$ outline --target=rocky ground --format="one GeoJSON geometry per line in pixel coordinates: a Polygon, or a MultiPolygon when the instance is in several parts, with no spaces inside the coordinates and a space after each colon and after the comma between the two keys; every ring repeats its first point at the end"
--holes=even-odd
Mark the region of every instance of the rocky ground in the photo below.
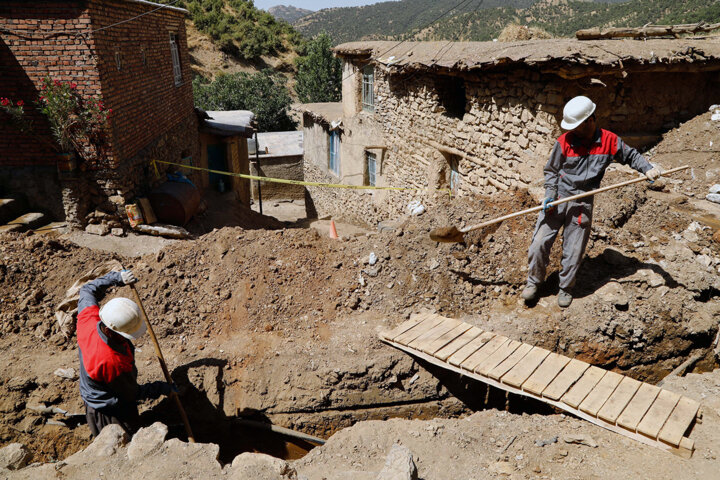
{"type": "MultiPolygon", "coordinates": [[[[664,472],[697,472],[693,478],[706,478],[719,445],[713,414],[692,432],[699,450],[690,462],[641,445],[536,404],[511,397],[506,411],[506,396],[494,390],[486,399],[484,386],[432,368],[379,342],[377,332],[394,326],[417,312],[433,311],[654,383],[695,353],[701,355],[696,371],[710,371],[716,366],[712,349],[718,329],[720,245],[713,237],[720,208],[703,197],[720,172],[713,172],[718,149],[709,144],[720,129],[707,113],[674,130],[649,154],[667,168],[690,162],[693,168],[649,189],[645,182],[597,196],[593,230],[572,306],[562,311],[556,303],[559,244],[554,250],[550,276],[536,305],[527,306],[517,300],[526,276],[526,254],[535,218],[531,215],[505,222],[495,231],[475,232],[462,244],[437,244],[429,239],[430,228],[470,224],[533,205],[537,189],[489,198],[429,199],[424,215],[400,218],[383,225],[382,231],[352,234],[336,241],[298,224],[259,221],[219,229],[134,256],[118,256],[141,279],[138,288],[175,380],[182,388],[184,404],[197,440],[206,446],[188,446],[172,402],[162,400],[142,406],[144,424],[160,421],[168,425],[167,442],[157,441],[154,455],[166,456],[176,448],[222,475],[229,475],[233,459],[244,451],[260,451],[291,460],[300,458],[311,445],[262,436],[237,419],[268,421],[328,439],[328,443],[289,465],[307,478],[376,478],[393,443],[399,442],[411,450],[421,478],[485,478],[491,474],[522,478],[607,478],[671,478],[664,472]],[[593,437],[599,448],[564,442],[564,438],[575,433],[593,437]],[[536,448],[534,441],[556,438],[557,442],[536,448]]],[[[41,478],[39,471],[76,479],[94,453],[81,450],[91,442],[77,390],[77,353],[74,339],[64,337],[53,315],[74,280],[93,268],[118,257],[117,253],[80,246],[69,238],[8,234],[0,244],[0,446],[22,442],[38,462],[59,461],[77,452],[76,460],[19,472],[19,478],[41,478]]],[[[138,341],[137,358],[141,381],[157,380],[161,375],[148,337],[138,341]]],[[[119,444],[103,473],[126,474],[130,448],[119,444]]],[[[618,165],[607,172],[605,185],[633,178],[634,172],[618,165]]],[[[152,474],[152,462],[133,460],[134,469],[152,474]]],[[[131,294],[120,288],[110,296],[131,294]]],[[[204,217],[209,226],[218,219],[204,217]]]]}

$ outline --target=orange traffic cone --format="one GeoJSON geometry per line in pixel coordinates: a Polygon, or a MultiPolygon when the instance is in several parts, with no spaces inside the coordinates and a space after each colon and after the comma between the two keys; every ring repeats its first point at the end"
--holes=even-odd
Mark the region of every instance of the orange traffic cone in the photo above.
{"type": "Polygon", "coordinates": [[[330,221],[329,233],[329,237],[332,239],[337,239],[339,238],[336,230],[335,224],[333,220],[330,221]]]}

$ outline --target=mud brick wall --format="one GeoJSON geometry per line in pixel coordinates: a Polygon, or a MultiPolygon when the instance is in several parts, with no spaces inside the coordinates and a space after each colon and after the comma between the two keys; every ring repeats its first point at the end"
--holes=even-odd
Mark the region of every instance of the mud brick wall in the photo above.
{"type": "MultiPolygon", "coordinates": [[[[410,192],[398,194],[376,192],[370,197],[358,195],[353,190],[328,193],[311,188],[312,201],[319,213],[347,218],[360,216],[369,225],[403,214],[408,201],[418,199],[426,203],[432,202],[435,189],[449,187],[451,164],[457,162],[458,180],[455,194],[492,194],[542,183],[542,170],[556,139],[562,132],[559,126],[564,104],[575,95],[586,95],[595,101],[601,126],[617,133],[631,146],[645,147],[660,139],[662,133],[707,110],[713,98],[720,98],[720,77],[717,72],[654,73],[635,71],[624,77],[613,72],[598,78],[565,79],[551,74],[542,74],[528,66],[519,66],[499,73],[470,73],[450,72],[446,75],[428,72],[390,75],[379,67],[374,70],[375,113],[358,111],[358,94],[345,95],[341,165],[360,162],[365,146],[382,144],[387,147],[383,159],[379,185],[427,188],[425,193],[410,192]],[[696,95],[699,90],[708,95],[696,95]]],[[[346,58],[343,92],[359,92],[361,75],[348,75],[358,67],[346,58]]],[[[327,167],[308,159],[306,154],[306,180],[328,181],[327,167]]],[[[317,130],[306,124],[306,137],[318,134],[317,130]]]]}

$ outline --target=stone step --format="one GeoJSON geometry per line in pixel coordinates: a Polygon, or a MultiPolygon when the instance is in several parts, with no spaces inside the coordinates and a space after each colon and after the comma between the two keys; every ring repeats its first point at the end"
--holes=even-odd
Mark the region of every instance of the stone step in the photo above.
{"type": "Polygon", "coordinates": [[[54,234],[58,234],[65,233],[67,226],[67,222],[54,222],[47,224],[35,229],[35,233],[41,235],[54,234]]]}
{"type": "Polygon", "coordinates": [[[20,225],[23,231],[34,229],[47,224],[50,220],[46,214],[38,212],[30,212],[32,213],[27,213],[7,223],[10,225],[20,225]]]}
{"type": "Polygon", "coordinates": [[[0,224],[3,224],[17,217],[28,210],[27,202],[24,197],[12,195],[7,195],[0,199],[0,224]]]}

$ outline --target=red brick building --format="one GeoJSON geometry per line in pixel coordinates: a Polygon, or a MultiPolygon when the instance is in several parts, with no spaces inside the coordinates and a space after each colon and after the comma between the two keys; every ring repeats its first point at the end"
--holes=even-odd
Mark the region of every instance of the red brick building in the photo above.
{"type": "Polygon", "coordinates": [[[187,48],[185,25],[186,10],[142,0],[4,0],[0,5],[0,96],[25,101],[26,115],[33,123],[32,131],[24,134],[0,116],[0,189],[25,192],[32,202],[75,225],[93,222],[93,212],[99,209],[121,221],[124,203],[148,189],[156,180],[150,159],[174,161],[199,156],[197,119],[193,106],[190,61],[187,48]],[[102,96],[106,108],[113,108],[107,138],[101,151],[89,147],[82,153],[81,172],[72,179],[59,179],[56,168],[57,158],[46,118],[33,107],[45,77],[75,83],[82,96],[102,96]]]}

